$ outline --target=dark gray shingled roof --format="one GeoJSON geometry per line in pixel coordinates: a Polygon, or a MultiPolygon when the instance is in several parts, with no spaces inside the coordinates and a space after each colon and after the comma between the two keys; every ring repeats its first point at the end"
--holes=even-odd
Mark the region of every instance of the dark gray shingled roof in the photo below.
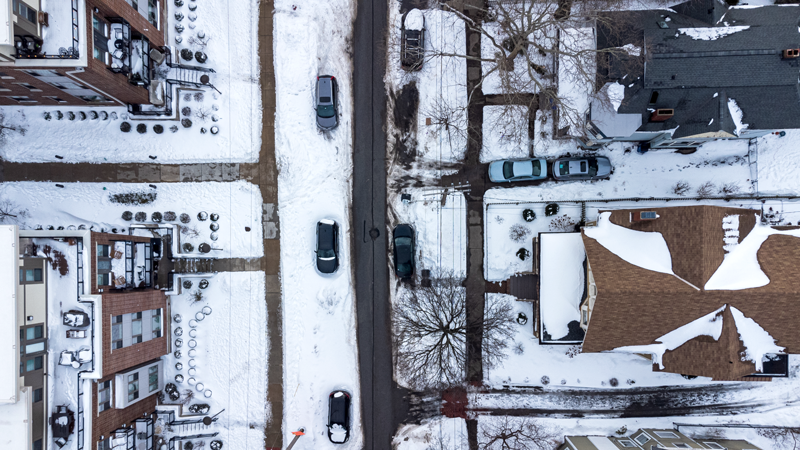
{"type": "MultiPolygon", "coordinates": [[[[735,127],[728,110],[728,99],[734,99],[744,113],[743,122],[753,129],[800,128],[800,94],[798,80],[800,73],[800,60],[781,60],[781,50],[800,47],[800,5],[728,8],[717,0],[699,0],[674,6],[676,13],[663,10],[640,11],[627,13],[641,28],[637,42],[636,33],[629,33],[626,43],[608,37],[600,30],[598,47],[621,46],[628,43],[639,46],[645,45],[649,51],[644,73],[632,74],[621,82],[626,83],[625,96],[618,113],[642,113],[643,124],[639,131],[661,131],[679,128],[674,134],[676,138],[717,131],[734,132],[735,127]],[[726,26],[745,26],[749,28],[712,40],[695,39],[680,30],[684,28],[716,28],[726,26]],[[664,122],[649,122],[650,109],[671,108],[675,110],[674,117],[664,122]],[[658,22],[670,18],[667,29],[658,28],[658,22]],[[658,91],[657,103],[650,104],[651,94],[658,91]]],[[[619,74],[612,67],[608,74],[619,74]]]]}

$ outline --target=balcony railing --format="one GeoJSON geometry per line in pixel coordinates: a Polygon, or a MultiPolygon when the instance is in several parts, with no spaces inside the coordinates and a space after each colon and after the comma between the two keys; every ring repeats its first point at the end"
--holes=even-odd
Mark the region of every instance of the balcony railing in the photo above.
{"type": "Polygon", "coordinates": [[[68,48],[61,47],[58,55],[49,55],[45,53],[38,53],[41,49],[41,40],[32,36],[25,36],[15,35],[16,58],[21,59],[79,59],[79,38],[80,32],[78,23],[79,15],[79,0],[71,0],[72,38],[72,47],[68,48]]]}

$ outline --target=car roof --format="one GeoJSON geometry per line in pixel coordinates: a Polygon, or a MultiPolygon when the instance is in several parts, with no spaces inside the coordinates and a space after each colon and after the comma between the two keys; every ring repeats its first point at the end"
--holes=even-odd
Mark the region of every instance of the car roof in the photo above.
{"type": "Polygon", "coordinates": [[[329,419],[332,424],[335,423],[347,425],[347,410],[349,402],[349,395],[342,391],[332,392],[329,398],[330,406],[330,415],[329,419]]]}

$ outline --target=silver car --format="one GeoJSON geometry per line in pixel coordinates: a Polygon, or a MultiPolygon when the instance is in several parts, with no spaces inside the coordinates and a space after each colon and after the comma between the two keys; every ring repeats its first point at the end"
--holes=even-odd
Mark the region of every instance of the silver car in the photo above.
{"type": "Polygon", "coordinates": [[[547,162],[541,158],[535,158],[533,159],[524,159],[502,160],[490,163],[488,171],[490,180],[496,183],[518,181],[529,181],[545,179],[547,176],[547,162]]]}
{"type": "Polygon", "coordinates": [[[554,161],[553,166],[553,175],[556,180],[592,180],[610,177],[612,167],[608,158],[604,157],[570,157],[568,158],[560,158],[554,161]]]}
{"type": "Polygon", "coordinates": [[[337,114],[338,110],[338,104],[337,95],[338,87],[335,77],[326,75],[322,75],[317,77],[315,94],[317,123],[321,129],[328,130],[335,128],[338,124],[337,114]]]}

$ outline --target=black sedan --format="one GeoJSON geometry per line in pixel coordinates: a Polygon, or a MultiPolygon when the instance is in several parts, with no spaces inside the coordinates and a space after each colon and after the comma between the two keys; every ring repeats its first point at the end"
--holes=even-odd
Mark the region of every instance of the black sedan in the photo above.
{"type": "Polygon", "coordinates": [[[345,442],[349,439],[350,423],[350,404],[351,398],[349,393],[343,390],[338,390],[332,392],[329,397],[328,436],[330,441],[336,444],[340,444],[345,442]]]}
{"type": "Polygon", "coordinates": [[[415,251],[414,234],[413,228],[407,224],[401,224],[396,226],[393,232],[393,239],[394,247],[393,252],[395,271],[397,276],[402,279],[412,278],[414,271],[414,255],[415,251]]]}
{"type": "Polygon", "coordinates": [[[338,251],[338,224],[332,220],[326,219],[318,222],[316,232],[316,263],[319,273],[328,274],[334,273],[337,269],[339,264],[338,251]]]}

